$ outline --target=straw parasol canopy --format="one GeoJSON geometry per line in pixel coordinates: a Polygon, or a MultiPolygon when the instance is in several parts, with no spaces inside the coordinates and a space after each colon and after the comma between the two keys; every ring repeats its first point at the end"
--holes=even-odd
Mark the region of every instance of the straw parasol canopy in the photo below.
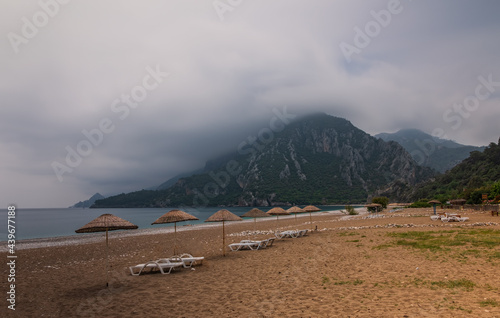
{"type": "Polygon", "coordinates": [[[467,202],[466,201],[465,199],[453,199],[455,200],[450,200],[450,203],[453,205],[463,205],[467,202]]]}
{"type": "Polygon", "coordinates": [[[269,214],[268,214],[257,208],[254,208],[252,209],[241,216],[242,217],[249,217],[253,218],[262,217],[269,217],[269,214]]]}
{"type": "Polygon", "coordinates": [[[290,213],[295,214],[295,221],[297,221],[297,214],[299,213],[303,213],[307,212],[299,207],[295,206],[294,206],[290,208],[286,210],[286,211],[290,213]]]}
{"type": "Polygon", "coordinates": [[[254,208],[252,209],[241,216],[242,217],[249,217],[254,218],[254,231],[256,231],[256,218],[261,217],[269,217],[270,215],[257,208],[254,208]]]}
{"type": "Polygon", "coordinates": [[[303,210],[307,212],[309,212],[310,218],[311,228],[312,226],[312,212],[317,212],[321,210],[320,208],[319,210],[319,208],[315,206],[310,205],[303,208],[303,210]]]}
{"type": "Polygon", "coordinates": [[[106,232],[106,286],[109,286],[108,279],[108,231],[118,230],[125,229],[136,229],[139,227],[130,222],[118,217],[111,214],[103,214],[75,231],[77,233],[105,232],[106,232]]]}
{"type": "Polygon", "coordinates": [[[265,212],[269,215],[276,215],[277,217],[277,223],[278,225],[278,221],[279,215],[290,215],[290,213],[279,207],[274,207],[276,208],[273,208],[267,212],[265,212]]]}
{"type": "Polygon", "coordinates": [[[279,207],[274,207],[276,208],[273,208],[267,212],[265,212],[269,215],[275,215],[277,216],[282,215],[290,215],[290,213],[279,207]]]}
{"type": "Polygon", "coordinates": [[[194,220],[200,220],[192,215],[180,210],[175,209],[166,213],[151,224],[153,225],[157,224],[174,223],[174,255],[177,255],[176,250],[177,245],[176,230],[176,223],[179,222],[194,220]]]}
{"type": "Polygon", "coordinates": [[[307,212],[317,212],[321,210],[322,209],[320,209],[315,206],[310,205],[303,208],[303,210],[307,212]]]}
{"type": "Polygon", "coordinates": [[[115,216],[111,214],[104,214],[88,223],[74,232],[79,233],[85,233],[111,231],[115,230],[128,229],[136,229],[139,227],[130,222],[119,217],[115,216]]]}
{"type": "Polygon", "coordinates": [[[287,210],[287,212],[296,214],[298,213],[302,213],[306,212],[305,210],[300,208],[301,207],[295,206],[292,207],[287,210]]]}
{"type": "Polygon", "coordinates": [[[207,219],[206,218],[205,222],[222,222],[223,226],[223,256],[225,256],[225,227],[224,225],[226,221],[242,221],[242,218],[241,218],[236,215],[225,209],[222,209],[215,213],[207,219]]]}

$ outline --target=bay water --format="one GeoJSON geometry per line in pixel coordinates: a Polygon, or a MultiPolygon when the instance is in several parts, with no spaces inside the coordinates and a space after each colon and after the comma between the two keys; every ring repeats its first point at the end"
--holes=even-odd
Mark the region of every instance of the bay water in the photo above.
{"type": "MultiPolygon", "coordinates": [[[[175,208],[113,208],[107,209],[69,208],[35,209],[24,209],[20,207],[16,208],[15,223],[16,240],[43,238],[79,235],[74,231],[83,226],[102,214],[109,213],[122,218],[136,225],[141,229],[174,226],[174,224],[169,224],[151,225],[155,220],[167,212],[175,208]]],[[[196,208],[182,207],[180,209],[198,218],[199,221],[178,222],[177,226],[202,224],[209,216],[223,208],[219,207],[204,207],[196,208]]],[[[8,218],[7,209],[2,209],[0,212],[0,241],[7,241],[7,223],[8,218]]],[[[227,209],[236,215],[240,216],[252,209],[251,207],[228,207],[227,209]]],[[[324,211],[345,210],[345,206],[317,206],[324,211]]],[[[265,212],[269,211],[273,207],[259,207],[265,212]]],[[[282,207],[286,209],[290,207],[282,207]]]]}

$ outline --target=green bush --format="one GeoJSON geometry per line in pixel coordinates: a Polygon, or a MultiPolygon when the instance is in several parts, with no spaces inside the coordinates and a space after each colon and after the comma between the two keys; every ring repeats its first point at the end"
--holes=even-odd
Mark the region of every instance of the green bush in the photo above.
{"type": "Polygon", "coordinates": [[[350,205],[346,205],[345,208],[349,215],[358,215],[358,212],[350,205]]]}
{"type": "Polygon", "coordinates": [[[433,206],[426,201],[417,201],[408,206],[408,208],[428,208],[433,206]]]}
{"type": "Polygon", "coordinates": [[[381,204],[383,209],[387,208],[387,206],[389,203],[389,199],[386,197],[375,197],[372,199],[372,203],[381,204]]]}

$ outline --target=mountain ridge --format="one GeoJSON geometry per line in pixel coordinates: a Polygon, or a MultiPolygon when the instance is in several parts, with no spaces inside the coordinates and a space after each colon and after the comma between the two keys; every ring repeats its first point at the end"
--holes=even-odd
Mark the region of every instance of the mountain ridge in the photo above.
{"type": "Polygon", "coordinates": [[[405,148],[412,156],[415,161],[420,165],[432,168],[442,173],[454,167],[465,159],[469,157],[470,153],[474,151],[483,151],[486,147],[479,147],[460,144],[454,141],[434,137],[418,129],[402,129],[395,133],[381,133],[374,136],[385,141],[395,141],[405,148]]]}
{"type": "Polygon", "coordinates": [[[396,142],[386,142],[370,135],[356,127],[349,120],[324,114],[316,114],[303,117],[286,125],[281,132],[268,136],[259,146],[248,143],[238,146],[238,152],[224,157],[213,165],[206,163],[210,171],[178,179],[176,183],[166,190],[139,192],[97,201],[94,207],[124,207],[122,202],[127,202],[127,206],[142,207],[157,207],[191,205],[232,206],[259,206],[305,204],[337,204],[366,202],[369,196],[381,188],[391,196],[399,194],[401,186],[411,186],[435,174],[431,169],[418,166],[407,151],[396,142]],[[131,201],[132,196],[145,198],[131,201]]]}
{"type": "Polygon", "coordinates": [[[89,198],[89,199],[84,201],[80,201],[77,203],[69,207],[70,208],[88,208],[92,206],[97,200],[105,199],[106,198],[99,193],[95,193],[94,195],[89,198]]]}

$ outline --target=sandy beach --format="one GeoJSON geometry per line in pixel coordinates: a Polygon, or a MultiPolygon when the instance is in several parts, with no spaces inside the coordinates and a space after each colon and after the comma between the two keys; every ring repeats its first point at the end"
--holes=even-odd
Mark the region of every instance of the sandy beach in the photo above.
{"type": "MultiPolygon", "coordinates": [[[[204,264],[191,269],[174,270],[170,275],[155,273],[131,276],[128,267],[151,260],[172,256],[174,239],[171,229],[158,229],[147,231],[125,231],[109,233],[109,287],[105,288],[105,247],[103,234],[68,238],[20,242],[16,262],[16,311],[9,310],[7,301],[0,307],[0,317],[317,317],[500,317],[500,276],[498,272],[500,260],[498,235],[500,218],[486,212],[454,211],[469,218],[468,222],[446,223],[431,220],[432,209],[407,209],[391,213],[385,212],[376,217],[371,215],[345,216],[334,213],[317,213],[313,215],[313,224],[309,224],[309,215],[260,221],[226,223],[227,244],[250,238],[261,239],[270,237],[275,229],[317,229],[305,237],[276,240],[271,248],[253,251],[226,252],[226,257],[222,256],[222,225],[180,227],[177,234],[178,250],[205,258],[204,264]],[[460,236],[469,239],[468,243],[446,246],[442,248],[416,248],[414,243],[423,237],[420,232],[431,233],[436,239],[460,236]],[[472,237],[480,237],[481,242],[474,241],[472,237]]],[[[7,290],[8,266],[2,266],[2,290],[7,290]]],[[[2,257],[7,260],[7,252],[1,251],[2,257]]]]}

